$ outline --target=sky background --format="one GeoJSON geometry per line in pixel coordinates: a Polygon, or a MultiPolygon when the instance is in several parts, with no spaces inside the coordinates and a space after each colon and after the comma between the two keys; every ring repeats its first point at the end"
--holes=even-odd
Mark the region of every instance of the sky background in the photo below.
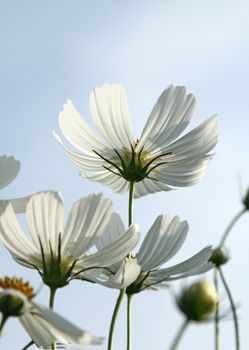
{"type": "MultiPolygon", "coordinates": [[[[249,78],[249,20],[249,5],[247,0],[195,1],[153,1],[41,0],[0,0],[0,116],[1,120],[0,137],[1,154],[12,155],[21,162],[21,170],[14,182],[1,191],[1,198],[17,197],[49,189],[61,191],[68,212],[74,201],[93,192],[102,192],[113,201],[114,208],[127,223],[127,195],[120,196],[98,183],[92,183],[78,176],[79,170],[69,159],[53,138],[52,131],[59,132],[58,115],[67,99],[71,99],[84,118],[92,125],[88,104],[91,88],[107,83],[121,83],[126,87],[134,131],[134,137],[138,138],[153,106],[161,92],[171,83],[183,85],[197,98],[197,107],[188,131],[214,113],[218,113],[220,140],[215,150],[216,154],[200,184],[193,187],[149,195],[135,201],[134,210],[134,220],[138,222],[143,238],[157,216],[167,212],[188,220],[190,228],[186,243],[171,263],[176,263],[190,256],[208,244],[216,245],[228,223],[241,208],[241,199],[249,184],[249,114],[248,82],[249,78]]],[[[183,319],[175,307],[172,294],[165,292],[145,292],[133,297],[133,350],[167,349],[183,319]]],[[[55,303],[55,309],[80,326],[107,338],[111,316],[118,292],[74,280],[69,286],[58,291],[55,303]]],[[[240,322],[242,349],[247,349],[249,342],[249,279],[248,274],[249,216],[247,213],[235,227],[227,243],[232,259],[224,269],[237,305],[240,322]]],[[[213,349],[213,324],[191,325],[178,349],[213,349]]],[[[0,245],[0,275],[14,275],[28,280],[38,289],[41,283],[37,273],[16,264],[4,247],[0,245]]],[[[18,350],[29,342],[29,338],[22,329],[17,320],[11,319],[5,328],[0,344],[1,349],[18,350]]],[[[234,349],[233,324],[230,316],[221,326],[222,349],[234,349]]],[[[114,349],[125,349],[125,302],[118,319],[114,345],[114,349]]],[[[48,288],[44,287],[35,300],[48,304],[48,288]]],[[[171,284],[176,293],[193,279],[171,284]]],[[[226,312],[228,305],[226,294],[222,292],[222,309],[226,312]]],[[[204,277],[213,279],[211,272],[204,277]]],[[[98,349],[106,349],[105,344],[98,349]]]]}

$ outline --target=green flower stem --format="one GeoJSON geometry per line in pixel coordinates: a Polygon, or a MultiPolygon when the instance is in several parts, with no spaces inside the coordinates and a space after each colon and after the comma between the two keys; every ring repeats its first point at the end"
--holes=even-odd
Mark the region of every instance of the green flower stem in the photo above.
{"type": "MultiPolygon", "coordinates": [[[[50,293],[49,306],[52,310],[54,305],[54,301],[56,290],[56,288],[54,288],[50,287],[50,293]]],[[[53,343],[51,349],[52,350],[56,350],[56,345],[57,344],[53,343]]]]}
{"type": "Polygon", "coordinates": [[[132,346],[131,333],[131,304],[132,294],[127,294],[127,350],[131,350],[132,346]]]}
{"type": "Polygon", "coordinates": [[[125,294],[125,289],[121,289],[123,290],[120,290],[120,293],[117,300],[114,310],[112,318],[109,332],[108,343],[108,350],[112,350],[112,346],[114,331],[116,321],[119,309],[123,298],[125,294]]]}
{"type": "Polygon", "coordinates": [[[231,292],[226,281],[223,273],[220,267],[219,266],[218,270],[223,284],[229,299],[230,304],[233,316],[235,331],[236,349],[237,350],[241,349],[240,348],[240,342],[239,331],[239,327],[237,315],[236,309],[231,292]]]}
{"type": "Polygon", "coordinates": [[[128,216],[128,226],[130,226],[133,222],[133,203],[135,187],[135,182],[130,182],[129,195],[129,199],[128,216]]]}
{"type": "Polygon", "coordinates": [[[54,305],[54,301],[56,290],[56,288],[52,288],[51,286],[50,291],[50,293],[49,306],[52,310],[54,305]]]}
{"type": "Polygon", "coordinates": [[[228,226],[224,233],[220,242],[219,247],[222,247],[224,244],[231,230],[235,224],[239,219],[239,218],[248,210],[244,208],[239,212],[237,213],[228,226]]]}
{"type": "MultiPolygon", "coordinates": [[[[215,350],[219,350],[220,348],[220,337],[219,320],[219,301],[218,301],[215,313],[215,350]]],[[[219,291],[218,276],[218,270],[216,267],[214,270],[214,284],[218,295],[219,295],[219,291]]]]}
{"type": "Polygon", "coordinates": [[[25,345],[23,349],[22,347],[22,350],[26,350],[35,343],[33,342],[35,341],[30,341],[26,346],[25,345]]]}
{"type": "Polygon", "coordinates": [[[2,315],[2,318],[0,324],[0,335],[1,337],[1,333],[4,326],[8,318],[8,316],[2,315]]]}
{"type": "Polygon", "coordinates": [[[189,323],[189,319],[186,318],[184,322],[179,329],[171,346],[170,345],[170,350],[176,350],[178,345],[179,345],[181,339],[189,323]]]}
{"type": "MultiPolygon", "coordinates": [[[[114,330],[117,317],[120,307],[121,303],[126,291],[126,289],[121,289],[114,309],[110,326],[108,340],[108,350],[112,350],[112,346],[113,340],[114,330]]],[[[133,203],[135,187],[135,183],[134,182],[130,182],[129,195],[128,214],[128,223],[129,227],[132,224],[133,220],[133,203]]],[[[131,255],[132,254],[128,254],[128,259],[131,255]]]]}

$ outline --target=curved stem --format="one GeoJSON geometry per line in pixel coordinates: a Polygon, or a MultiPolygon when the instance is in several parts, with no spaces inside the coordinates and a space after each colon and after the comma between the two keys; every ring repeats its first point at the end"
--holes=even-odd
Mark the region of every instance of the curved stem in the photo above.
{"type": "Polygon", "coordinates": [[[219,266],[218,270],[222,281],[227,294],[229,299],[230,304],[232,311],[234,324],[235,330],[236,349],[237,350],[241,349],[240,348],[239,328],[239,327],[237,315],[236,309],[231,292],[226,281],[223,273],[220,267],[219,266]]]}
{"type": "Polygon", "coordinates": [[[109,331],[108,342],[108,350],[111,350],[112,348],[113,337],[115,325],[119,309],[123,298],[125,294],[125,289],[121,289],[123,290],[120,290],[120,294],[119,295],[114,309],[113,314],[109,331]]]}
{"type": "MultiPolygon", "coordinates": [[[[219,350],[220,346],[220,337],[219,320],[219,301],[218,301],[215,313],[215,350],[219,350]]],[[[214,282],[215,288],[217,292],[218,296],[219,294],[218,275],[218,271],[216,267],[214,270],[214,282]]]]}
{"type": "Polygon", "coordinates": [[[8,318],[8,316],[6,316],[3,314],[1,319],[0,328],[0,335],[1,337],[1,333],[4,326],[8,318]]]}
{"type": "Polygon", "coordinates": [[[131,350],[132,345],[131,332],[131,304],[132,294],[127,294],[127,350],[131,350]]]}
{"type": "Polygon", "coordinates": [[[27,345],[22,348],[22,350],[26,350],[27,349],[34,344],[34,341],[30,341],[27,345]]]}
{"type": "Polygon", "coordinates": [[[244,208],[238,213],[237,213],[228,226],[224,233],[220,242],[219,247],[222,247],[224,244],[231,230],[235,224],[239,219],[246,211],[246,209],[244,208]]]}
{"type": "Polygon", "coordinates": [[[189,319],[185,319],[184,323],[183,323],[179,329],[171,346],[170,345],[170,350],[176,350],[178,345],[179,345],[181,339],[189,323],[189,319]]]}
{"type": "MultiPolygon", "coordinates": [[[[56,288],[52,288],[51,286],[50,291],[50,293],[49,306],[52,310],[54,305],[54,301],[56,290],[56,288]]],[[[51,347],[51,350],[56,350],[56,343],[53,343],[51,347]]]]}

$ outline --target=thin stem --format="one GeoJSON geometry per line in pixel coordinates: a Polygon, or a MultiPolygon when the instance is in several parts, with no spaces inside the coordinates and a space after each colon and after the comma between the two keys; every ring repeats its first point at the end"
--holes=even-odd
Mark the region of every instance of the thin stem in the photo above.
{"type": "Polygon", "coordinates": [[[27,349],[34,344],[34,341],[30,341],[26,346],[25,345],[23,349],[22,347],[22,350],[26,350],[27,349]]]}
{"type": "Polygon", "coordinates": [[[244,208],[239,212],[237,213],[228,226],[224,233],[220,242],[219,247],[222,247],[224,244],[231,230],[235,224],[239,219],[246,211],[246,209],[244,208]]]}
{"type": "Polygon", "coordinates": [[[135,187],[135,182],[130,182],[129,194],[129,198],[128,215],[128,225],[130,226],[133,222],[133,203],[135,187]]]}
{"type": "Polygon", "coordinates": [[[127,294],[127,350],[131,350],[132,346],[131,331],[131,304],[132,294],[127,294]]]}
{"type": "Polygon", "coordinates": [[[49,306],[52,310],[53,309],[54,303],[55,294],[56,292],[56,288],[50,288],[50,293],[49,306]]]}
{"type": "Polygon", "coordinates": [[[8,318],[8,316],[6,316],[3,314],[1,319],[0,328],[0,335],[1,337],[1,333],[4,326],[8,318]]]}
{"type": "Polygon", "coordinates": [[[189,323],[189,319],[186,318],[184,322],[179,329],[171,346],[170,345],[170,350],[176,350],[178,345],[179,345],[181,339],[189,323]]]}
{"type": "Polygon", "coordinates": [[[237,315],[236,309],[231,292],[226,281],[223,273],[221,269],[221,267],[219,267],[218,270],[222,281],[228,297],[229,299],[230,304],[233,316],[234,325],[235,329],[235,336],[236,346],[236,350],[239,350],[240,348],[240,342],[239,331],[239,327],[237,315]]]}
{"type": "MultiPolygon", "coordinates": [[[[220,348],[220,337],[219,320],[219,300],[217,303],[215,314],[215,350],[219,350],[220,348]]],[[[216,267],[214,270],[214,284],[218,295],[219,295],[219,291],[218,276],[218,270],[216,267]]]]}
{"type": "MultiPolygon", "coordinates": [[[[112,350],[112,346],[113,340],[114,330],[117,317],[120,307],[121,303],[126,291],[126,288],[122,289],[121,288],[113,313],[111,323],[109,331],[108,342],[108,350],[112,350]]],[[[130,182],[129,195],[128,214],[128,223],[129,227],[132,224],[133,220],[133,200],[134,196],[135,184],[134,182],[130,182]]],[[[130,258],[132,253],[128,253],[128,258],[130,258]]]]}
{"type": "MultiPolygon", "coordinates": [[[[51,286],[50,291],[50,293],[49,306],[52,310],[54,305],[54,301],[56,290],[56,288],[52,288],[51,286]]],[[[51,347],[51,350],[56,350],[56,343],[53,343],[51,347]]]]}
{"type": "Polygon", "coordinates": [[[119,309],[123,298],[125,294],[125,289],[121,289],[123,290],[120,290],[120,293],[117,299],[117,300],[113,313],[110,327],[109,331],[108,342],[108,350],[112,350],[112,346],[114,331],[116,321],[119,309]]]}

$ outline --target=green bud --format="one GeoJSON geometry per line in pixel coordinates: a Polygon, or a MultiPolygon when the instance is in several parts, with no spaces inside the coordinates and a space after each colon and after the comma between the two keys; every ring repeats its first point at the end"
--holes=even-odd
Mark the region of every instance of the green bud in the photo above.
{"type": "Polygon", "coordinates": [[[225,248],[223,247],[219,247],[215,249],[214,250],[209,260],[210,261],[217,267],[218,267],[226,263],[229,259],[229,257],[227,253],[225,248]]]}
{"type": "Polygon", "coordinates": [[[24,303],[22,299],[17,296],[11,295],[12,294],[8,294],[0,296],[0,312],[2,312],[3,316],[6,318],[10,316],[15,317],[21,316],[23,312],[23,305],[24,303]]]}
{"type": "Polygon", "coordinates": [[[183,290],[181,296],[178,298],[177,303],[181,311],[184,313],[188,320],[199,322],[207,320],[211,314],[215,311],[219,300],[217,292],[213,284],[206,280],[203,280],[196,282],[189,287],[183,290]]]}

